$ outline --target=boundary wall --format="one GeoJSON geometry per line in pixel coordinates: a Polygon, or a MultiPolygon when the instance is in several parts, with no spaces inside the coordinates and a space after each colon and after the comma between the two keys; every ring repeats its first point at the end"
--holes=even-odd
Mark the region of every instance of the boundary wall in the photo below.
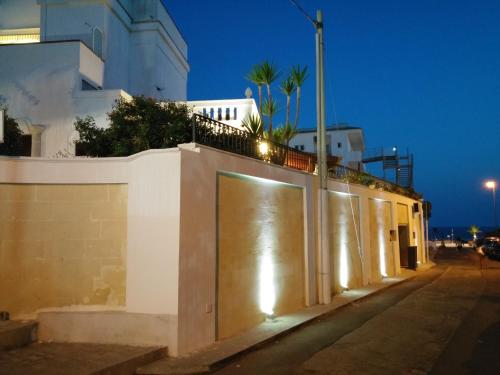
{"type": "MultiPolygon", "coordinates": [[[[299,294],[304,308],[319,303],[319,255],[317,247],[318,176],[195,144],[185,144],[168,150],[150,150],[125,158],[79,159],[9,158],[0,157],[0,198],[7,187],[49,186],[121,186],[126,192],[126,206],[120,211],[126,223],[125,246],[123,253],[123,298],[68,303],[44,306],[28,313],[39,316],[41,339],[66,342],[88,342],[142,345],[167,345],[171,356],[181,355],[214,343],[220,336],[220,329],[237,334],[239,328],[218,320],[218,311],[231,306],[219,305],[232,296],[231,280],[255,286],[253,314],[247,320],[256,324],[272,312],[288,311],[298,306],[297,298],[284,287],[283,279],[304,284],[299,294]],[[278,233],[280,241],[266,243],[265,233],[278,233]],[[284,243],[295,243],[291,253],[280,254],[284,243]],[[234,250],[244,256],[245,264],[238,263],[239,255],[229,259],[234,250]],[[235,182],[222,188],[218,185],[225,180],[235,182]],[[274,291],[275,295],[262,296],[262,290],[274,291]],[[232,225],[232,218],[243,220],[241,225],[232,225]],[[287,295],[280,300],[279,290],[287,295]],[[285,215],[279,207],[288,207],[285,215]],[[291,240],[287,242],[288,225],[291,240]],[[273,302],[279,307],[272,311],[273,302]],[[225,254],[221,264],[220,254],[225,254]]],[[[329,179],[330,203],[330,234],[330,262],[332,293],[373,283],[401,272],[398,239],[399,210],[406,206],[408,243],[418,248],[418,262],[427,263],[423,249],[421,203],[406,197],[329,179]],[[418,213],[411,209],[416,202],[419,208],[418,213]],[[342,264],[352,269],[344,274],[342,264]]],[[[0,291],[0,311],[4,300],[14,299],[24,286],[0,291]]],[[[61,252],[71,254],[78,250],[69,247],[61,252]]],[[[15,229],[21,241],[25,232],[15,229]]],[[[0,251],[7,239],[2,233],[0,251]]],[[[232,319],[243,319],[244,310],[232,319]]],[[[6,267],[19,267],[14,261],[6,267]]],[[[14,228],[24,225],[16,220],[14,228]]],[[[6,203],[0,199],[0,211],[6,203]]]]}

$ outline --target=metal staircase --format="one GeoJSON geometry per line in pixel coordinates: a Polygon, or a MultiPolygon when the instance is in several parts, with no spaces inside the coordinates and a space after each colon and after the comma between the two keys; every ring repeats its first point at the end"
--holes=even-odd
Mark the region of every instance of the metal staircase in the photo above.
{"type": "Polygon", "coordinates": [[[362,161],[366,164],[371,163],[382,163],[383,178],[387,180],[387,172],[393,171],[394,178],[397,185],[408,188],[413,188],[413,155],[406,151],[406,154],[402,154],[398,153],[398,149],[396,147],[388,148],[381,147],[379,148],[374,148],[365,150],[362,161]]]}

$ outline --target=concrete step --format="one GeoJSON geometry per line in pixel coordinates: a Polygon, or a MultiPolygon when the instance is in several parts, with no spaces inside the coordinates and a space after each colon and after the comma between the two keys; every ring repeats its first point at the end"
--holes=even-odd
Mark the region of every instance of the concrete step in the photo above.
{"type": "Polygon", "coordinates": [[[134,375],[137,368],[166,357],[167,353],[167,347],[138,347],[119,345],[91,344],[49,343],[36,343],[23,348],[0,352],[0,374],[17,375],[60,375],[67,374],[90,375],[134,375]]]}
{"type": "Polygon", "coordinates": [[[24,321],[8,320],[6,321],[0,321],[0,352],[3,351],[17,348],[29,345],[37,340],[37,333],[38,323],[34,321],[24,321]]]}

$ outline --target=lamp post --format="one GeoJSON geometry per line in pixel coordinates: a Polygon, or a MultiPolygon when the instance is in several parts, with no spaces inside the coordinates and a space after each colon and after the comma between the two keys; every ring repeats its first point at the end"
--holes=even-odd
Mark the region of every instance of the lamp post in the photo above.
{"type": "Polygon", "coordinates": [[[496,203],[496,185],[497,185],[496,181],[492,180],[489,180],[485,182],[485,187],[492,190],[493,202],[493,210],[494,226],[496,232],[498,226],[497,223],[496,203]]]}
{"type": "Polygon", "coordinates": [[[323,19],[321,10],[317,10],[316,19],[314,19],[306,13],[302,7],[294,0],[289,0],[313,25],[315,29],[316,49],[316,89],[317,129],[317,136],[318,144],[317,151],[318,167],[319,189],[319,202],[318,233],[320,265],[320,293],[321,303],[326,304],[331,303],[330,259],[329,252],[328,211],[328,191],[327,187],[328,175],[326,159],[326,146],[324,80],[324,60],[323,19]]]}

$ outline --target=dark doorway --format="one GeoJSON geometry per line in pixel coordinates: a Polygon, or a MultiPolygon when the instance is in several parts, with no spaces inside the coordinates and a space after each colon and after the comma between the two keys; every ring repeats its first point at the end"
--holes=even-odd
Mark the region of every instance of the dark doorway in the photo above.
{"type": "Polygon", "coordinates": [[[32,135],[28,134],[30,135],[22,135],[21,140],[20,148],[19,152],[19,156],[31,156],[31,155],[32,135]]]}
{"type": "Polygon", "coordinates": [[[400,266],[403,267],[408,267],[408,253],[409,239],[409,235],[408,226],[404,225],[399,225],[398,228],[399,247],[400,253],[400,266]]]}

